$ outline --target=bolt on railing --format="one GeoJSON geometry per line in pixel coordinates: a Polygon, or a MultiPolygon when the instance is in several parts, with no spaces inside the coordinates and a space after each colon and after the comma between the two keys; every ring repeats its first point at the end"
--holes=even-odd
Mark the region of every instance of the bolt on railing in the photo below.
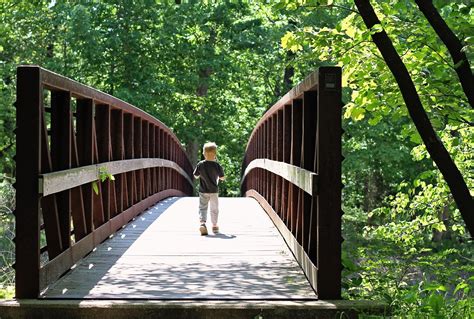
{"type": "Polygon", "coordinates": [[[17,70],[17,115],[16,194],[17,206],[15,211],[16,223],[16,264],[16,298],[37,298],[39,293],[110,235],[147,208],[166,197],[192,195],[192,167],[176,136],[159,120],[131,105],[114,97],[37,66],[20,66],[17,70]],[[102,181],[97,181],[102,177],[109,177],[102,181]]]}
{"type": "Polygon", "coordinates": [[[320,299],[341,299],[341,215],[341,191],[342,187],[341,174],[341,137],[342,133],[341,122],[341,69],[337,67],[321,67],[291,90],[265,113],[254,129],[248,142],[243,164],[242,193],[257,199],[279,229],[297,259],[315,291],[320,299]]]}

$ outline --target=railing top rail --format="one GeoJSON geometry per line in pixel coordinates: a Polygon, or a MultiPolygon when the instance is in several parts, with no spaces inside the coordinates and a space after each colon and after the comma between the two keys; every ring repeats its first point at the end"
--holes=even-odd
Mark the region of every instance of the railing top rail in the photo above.
{"type": "Polygon", "coordinates": [[[20,65],[19,68],[25,68],[38,69],[40,74],[40,80],[43,85],[49,89],[54,90],[61,90],[70,91],[72,96],[79,98],[91,99],[98,104],[105,104],[109,105],[113,108],[120,109],[128,113],[146,120],[158,126],[169,134],[184,152],[184,149],[175,134],[162,122],[151,115],[140,109],[120,99],[98,90],[86,85],[43,68],[37,65],[20,65]]]}

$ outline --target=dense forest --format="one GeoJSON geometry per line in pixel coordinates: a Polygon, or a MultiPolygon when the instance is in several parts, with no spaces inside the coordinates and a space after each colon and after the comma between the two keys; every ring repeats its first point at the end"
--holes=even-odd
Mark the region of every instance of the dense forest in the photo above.
{"type": "Polygon", "coordinates": [[[7,0],[0,3],[0,299],[13,297],[13,264],[14,200],[15,109],[16,67],[22,64],[36,64],[116,96],[152,114],[171,128],[181,141],[193,164],[199,159],[201,144],[214,140],[219,146],[219,158],[228,176],[220,196],[239,196],[240,169],[247,139],[260,116],[277,100],[318,66],[337,65],[343,67],[343,156],[343,207],[345,214],[343,218],[343,298],[382,300],[391,305],[394,318],[474,318],[474,256],[472,228],[474,183],[474,95],[472,69],[474,57],[474,3],[470,0],[380,0],[366,1],[354,0],[319,1],[303,0],[259,1],[225,1],[85,0],[73,1],[47,0],[7,0]]]}

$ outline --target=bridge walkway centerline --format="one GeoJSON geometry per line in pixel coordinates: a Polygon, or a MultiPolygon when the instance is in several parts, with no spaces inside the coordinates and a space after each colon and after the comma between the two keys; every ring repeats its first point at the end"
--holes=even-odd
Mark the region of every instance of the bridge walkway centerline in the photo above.
{"type": "Polygon", "coordinates": [[[172,198],[164,200],[149,208],[99,246],[92,252],[73,266],[65,275],[42,292],[40,298],[51,299],[114,299],[183,300],[317,300],[317,297],[300,267],[280,234],[266,213],[253,198],[219,198],[220,209],[219,222],[222,233],[214,234],[209,230],[209,236],[200,236],[197,217],[198,197],[172,198]]]}

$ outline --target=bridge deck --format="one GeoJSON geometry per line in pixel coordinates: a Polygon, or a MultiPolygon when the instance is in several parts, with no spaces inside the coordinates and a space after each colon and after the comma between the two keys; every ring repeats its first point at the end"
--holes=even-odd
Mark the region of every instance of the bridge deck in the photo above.
{"type": "Polygon", "coordinates": [[[257,300],[280,299],[317,299],[305,276],[277,230],[257,202],[249,198],[220,198],[220,222],[221,233],[216,235],[199,236],[197,211],[198,198],[171,198],[157,204],[102,244],[42,294],[42,298],[115,299],[224,299],[230,300],[253,299],[257,300]]]}

